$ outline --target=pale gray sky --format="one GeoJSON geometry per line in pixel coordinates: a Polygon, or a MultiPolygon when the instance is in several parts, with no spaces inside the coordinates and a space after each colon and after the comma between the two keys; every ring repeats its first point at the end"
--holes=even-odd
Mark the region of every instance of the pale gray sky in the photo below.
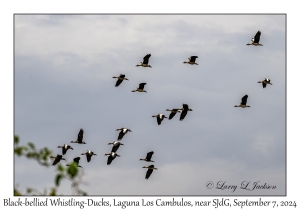
{"type": "MultiPolygon", "coordinates": [[[[81,187],[91,195],[285,195],[285,158],[286,154],[285,111],[285,65],[285,15],[15,15],[15,134],[20,136],[21,143],[32,142],[39,148],[47,146],[56,154],[62,153],[56,146],[76,140],[79,129],[83,127],[85,145],[72,145],[74,149],[65,155],[68,162],[89,148],[97,154],[89,164],[83,156],[80,163],[83,167],[84,173],[83,179],[87,184],[81,187]],[[215,182],[224,181],[229,185],[239,185],[245,180],[253,182],[258,181],[262,184],[276,185],[276,190],[262,190],[246,191],[240,189],[233,193],[228,190],[206,189],[205,184],[209,181],[215,182]],[[133,132],[126,134],[118,151],[121,157],[115,159],[110,166],[106,165],[107,157],[102,156],[112,148],[106,144],[117,139],[118,133],[114,130],[121,127],[130,128],[133,132]],[[165,119],[159,127],[155,119],[150,116],[160,113],[168,115],[167,108],[180,108],[186,102],[193,110],[180,122],[178,113],[172,120],[165,119]],[[140,161],[150,151],[154,151],[153,159],[158,170],[153,172],[149,180],[145,180],[146,169],[141,168],[149,163],[140,161]],[[260,42],[264,47],[246,46],[259,29],[262,33],[260,42]],[[135,67],[148,52],[152,55],[149,63],[153,68],[135,67]],[[234,108],[245,94],[249,94],[248,103],[251,107],[246,109],[234,108]],[[129,79],[116,88],[113,77],[123,73],[129,79]],[[273,85],[264,89],[256,82],[265,78],[270,78],[273,85]],[[147,93],[131,93],[142,82],[146,82],[147,93]],[[183,64],[191,55],[198,55],[197,66],[183,64]]],[[[43,168],[32,161],[15,157],[15,183],[20,183],[20,188],[33,187],[40,189],[52,186],[56,167],[43,168]]],[[[59,193],[71,194],[69,182],[65,181],[59,189],[59,193]]]]}

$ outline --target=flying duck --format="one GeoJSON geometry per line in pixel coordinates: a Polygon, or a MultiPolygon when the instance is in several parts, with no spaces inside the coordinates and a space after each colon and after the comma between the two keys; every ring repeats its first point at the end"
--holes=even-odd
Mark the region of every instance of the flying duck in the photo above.
{"type": "Polygon", "coordinates": [[[104,155],[107,156],[108,156],[107,165],[110,165],[113,160],[117,157],[120,157],[120,155],[118,155],[118,154],[114,152],[110,152],[110,153],[104,155]]]}
{"type": "Polygon", "coordinates": [[[55,158],[55,159],[52,165],[56,165],[59,161],[60,163],[60,160],[65,160],[62,155],[57,154],[59,155],[55,156],[50,156],[50,158],[55,158]]]}
{"type": "Polygon", "coordinates": [[[142,167],[144,168],[148,168],[147,172],[146,173],[145,179],[148,179],[149,178],[153,171],[154,170],[159,170],[153,166],[155,165],[149,165],[147,166],[142,167]]]}
{"type": "Polygon", "coordinates": [[[252,43],[250,45],[249,43],[246,45],[250,46],[248,45],[260,46],[264,46],[261,44],[259,44],[261,33],[262,32],[258,31],[255,36],[255,37],[251,39],[252,43]]]}
{"type": "Polygon", "coordinates": [[[170,115],[169,116],[169,120],[171,120],[176,114],[178,111],[180,114],[180,109],[177,109],[173,108],[172,110],[168,109],[165,110],[167,111],[171,111],[170,115]]]}
{"type": "Polygon", "coordinates": [[[179,109],[182,110],[180,117],[180,121],[182,121],[186,116],[188,111],[193,111],[193,110],[189,108],[187,104],[183,104],[183,108],[179,109]]]}
{"type": "Polygon", "coordinates": [[[148,67],[152,68],[151,65],[148,64],[149,60],[149,59],[151,56],[151,54],[147,54],[143,59],[143,63],[142,61],[141,64],[137,64],[136,67],[140,66],[144,67],[148,67]]]}
{"type": "Polygon", "coordinates": [[[152,156],[154,153],[153,151],[149,152],[148,151],[146,158],[142,159],[139,160],[143,160],[149,162],[155,162],[151,160],[152,156]]]}
{"type": "Polygon", "coordinates": [[[148,92],[144,90],[144,86],[148,83],[140,83],[138,88],[135,90],[130,91],[133,92],[146,92],[146,93],[148,92]]]}
{"type": "Polygon", "coordinates": [[[111,152],[116,152],[118,149],[120,145],[125,145],[123,144],[118,141],[115,141],[111,143],[108,143],[108,145],[112,144],[113,146],[111,152]]]}
{"type": "MultiPolygon", "coordinates": [[[[80,157],[77,157],[73,159],[73,162],[76,163],[77,167],[83,167],[79,165],[79,163],[80,157]]],[[[65,166],[69,166],[72,164],[68,164],[65,166]]]]}
{"type": "Polygon", "coordinates": [[[191,56],[189,59],[188,57],[189,61],[188,62],[184,61],[183,63],[185,63],[193,65],[198,65],[196,62],[196,58],[198,58],[198,56],[191,56]]]}
{"type": "Polygon", "coordinates": [[[116,129],[116,131],[120,130],[120,132],[118,136],[118,140],[121,140],[126,133],[129,132],[133,132],[129,129],[125,128],[119,128],[121,129],[116,129]]]}
{"type": "Polygon", "coordinates": [[[158,115],[154,115],[151,117],[156,117],[157,118],[157,122],[159,126],[160,125],[164,118],[168,118],[164,115],[162,114],[156,114],[158,115]]]}
{"type": "Polygon", "coordinates": [[[233,107],[239,107],[244,108],[249,107],[251,107],[246,105],[247,101],[248,95],[246,95],[244,96],[243,97],[241,101],[240,105],[236,105],[233,107]]]}
{"type": "Polygon", "coordinates": [[[78,137],[76,141],[71,141],[71,143],[86,144],[83,140],[82,142],[83,138],[83,136],[84,130],[81,128],[78,134],[78,137]]]}
{"type": "Polygon", "coordinates": [[[88,163],[89,162],[91,161],[91,157],[94,155],[97,155],[90,150],[86,150],[88,151],[85,153],[80,154],[82,155],[86,155],[88,163]]]}
{"type": "Polygon", "coordinates": [[[117,83],[116,81],[115,87],[117,87],[124,81],[122,80],[127,80],[129,79],[125,78],[125,74],[120,74],[120,76],[118,77],[115,76],[111,78],[118,78],[117,83]]]}
{"type": "Polygon", "coordinates": [[[264,80],[260,81],[258,81],[258,83],[262,83],[263,88],[265,88],[267,85],[268,84],[272,85],[272,82],[271,84],[270,79],[266,78],[264,80]]]}
{"type": "Polygon", "coordinates": [[[65,155],[68,149],[72,149],[73,151],[73,149],[70,145],[64,144],[63,146],[59,146],[56,148],[62,148],[62,154],[65,155]]]}

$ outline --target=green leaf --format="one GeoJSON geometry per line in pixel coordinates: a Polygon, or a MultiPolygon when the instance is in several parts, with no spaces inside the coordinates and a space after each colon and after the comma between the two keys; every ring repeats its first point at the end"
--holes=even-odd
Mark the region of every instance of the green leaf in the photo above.
{"type": "Polygon", "coordinates": [[[20,192],[15,188],[14,191],[14,196],[22,196],[20,192]]]}
{"type": "Polygon", "coordinates": [[[25,151],[29,150],[28,149],[28,147],[24,146],[22,146],[22,149],[25,151]]]}
{"type": "Polygon", "coordinates": [[[49,194],[51,196],[56,196],[56,189],[54,188],[52,188],[49,194]]]}
{"type": "Polygon", "coordinates": [[[55,180],[55,185],[58,186],[60,185],[60,182],[63,177],[64,177],[63,174],[57,174],[55,180]]]}
{"type": "Polygon", "coordinates": [[[19,143],[19,137],[15,135],[14,138],[14,143],[17,144],[19,143]]]}
{"type": "Polygon", "coordinates": [[[22,154],[22,150],[23,152],[22,148],[19,147],[14,149],[14,153],[19,156],[23,155],[22,154]]]}
{"type": "Polygon", "coordinates": [[[31,158],[34,157],[34,153],[27,153],[26,156],[27,158],[31,158]]]}
{"type": "Polygon", "coordinates": [[[35,145],[31,142],[28,142],[28,146],[33,150],[35,149],[35,145]]]}
{"type": "Polygon", "coordinates": [[[76,176],[78,172],[78,170],[77,163],[74,162],[68,167],[67,172],[70,176],[73,180],[76,176]]]}
{"type": "Polygon", "coordinates": [[[78,194],[80,194],[84,196],[87,196],[87,193],[85,191],[79,190],[78,189],[78,194]]]}
{"type": "MultiPolygon", "coordinates": [[[[49,166],[49,158],[53,152],[46,147],[37,150],[34,143],[30,142],[25,145],[18,145],[20,141],[19,136],[14,136],[14,154],[18,156],[28,157],[27,158],[38,162],[42,166],[49,166]]],[[[44,195],[55,196],[57,195],[57,189],[60,185],[62,180],[65,178],[70,178],[72,188],[76,188],[76,195],[87,195],[87,193],[83,191],[78,189],[79,185],[76,181],[76,177],[79,173],[79,169],[76,163],[72,163],[69,167],[65,167],[61,164],[57,165],[56,169],[57,175],[56,173],[54,179],[55,187],[48,189],[49,195],[45,188],[44,195]]],[[[39,191],[38,191],[30,187],[26,189],[26,195],[42,195],[39,191]]],[[[22,195],[16,186],[14,189],[14,196],[20,196],[22,195]]]]}
{"type": "Polygon", "coordinates": [[[65,168],[60,164],[57,166],[57,170],[61,172],[64,172],[65,168]]]}
{"type": "Polygon", "coordinates": [[[40,155],[43,160],[46,161],[51,154],[50,149],[49,151],[46,147],[44,148],[40,151],[40,155]]]}

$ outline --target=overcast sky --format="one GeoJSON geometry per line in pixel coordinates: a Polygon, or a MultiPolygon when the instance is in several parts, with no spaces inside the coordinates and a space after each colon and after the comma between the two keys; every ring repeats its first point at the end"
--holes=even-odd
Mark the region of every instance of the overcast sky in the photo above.
{"type": "MultiPolygon", "coordinates": [[[[48,147],[56,155],[62,152],[57,146],[67,144],[76,139],[80,128],[84,129],[84,139],[86,145],[73,144],[73,150],[67,152],[65,164],[89,149],[99,156],[93,156],[89,164],[83,155],[81,161],[84,183],[80,187],[91,195],[284,195],[286,190],[285,179],[286,169],[286,123],[285,102],[286,98],[285,23],[286,15],[16,15],[14,21],[15,25],[14,118],[14,133],[20,136],[21,145],[32,141],[37,148],[48,147]],[[243,181],[277,186],[275,190],[256,190],[250,191],[238,189],[233,193],[229,190],[206,189],[207,181],[217,182],[226,180],[226,185],[235,185],[240,186],[243,181]],[[122,157],[117,157],[110,166],[106,165],[107,157],[103,155],[112,149],[107,143],[117,140],[118,134],[115,130],[122,127],[130,128],[132,132],[125,135],[121,142],[126,146],[121,146],[117,153],[122,157]],[[159,113],[170,115],[165,109],[180,108],[184,102],[194,111],[189,112],[183,121],[179,121],[179,113],[171,120],[166,119],[158,126],[155,118],[150,117],[159,113]],[[153,159],[158,170],[153,172],[149,179],[145,180],[146,169],[141,168],[151,164],[138,160],[145,157],[148,151],[154,151],[153,159]],[[261,30],[261,47],[247,46],[258,30],[261,30]],[[135,67],[148,52],[152,55],[149,62],[152,68],[135,67]],[[234,108],[247,93],[249,109],[234,108]],[[119,87],[115,87],[116,80],[111,77],[125,74],[129,81],[124,81],[119,87]],[[146,93],[131,93],[142,82],[148,83],[145,87],[146,93]],[[257,82],[268,77],[273,84],[263,89],[257,82]],[[197,65],[182,64],[192,55],[198,56],[197,65]]],[[[54,186],[55,167],[43,168],[33,161],[15,157],[15,183],[23,190],[27,187],[41,188],[54,186]]],[[[72,194],[68,180],[63,182],[57,193],[68,195],[72,194]]]]}

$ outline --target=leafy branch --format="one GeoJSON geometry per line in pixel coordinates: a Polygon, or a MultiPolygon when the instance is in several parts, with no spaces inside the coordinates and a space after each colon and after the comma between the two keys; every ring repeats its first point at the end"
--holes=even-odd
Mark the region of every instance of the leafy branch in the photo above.
{"type": "MultiPolygon", "coordinates": [[[[71,187],[74,195],[87,195],[87,193],[80,189],[79,186],[82,182],[82,178],[83,172],[79,173],[79,171],[76,163],[72,163],[69,167],[65,167],[60,164],[57,165],[56,168],[57,173],[54,179],[54,186],[50,190],[48,194],[46,189],[43,193],[38,190],[33,188],[27,188],[25,194],[23,194],[18,190],[18,186],[15,186],[14,191],[14,196],[31,195],[43,195],[56,196],[58,188],[62,180],[65,179],[69,180],[71,183],[71,187]]],[[[38,162],[39,165],[46,167],[52,166],[50,157],[52,153],[47,147],[37,150],[32,142],[27,143],[27,145],[19,145],[19,137],[15,135],[14,138],[14,153],[19,157],[25,157],[28,159],[32,159],[38,162]]]]}

